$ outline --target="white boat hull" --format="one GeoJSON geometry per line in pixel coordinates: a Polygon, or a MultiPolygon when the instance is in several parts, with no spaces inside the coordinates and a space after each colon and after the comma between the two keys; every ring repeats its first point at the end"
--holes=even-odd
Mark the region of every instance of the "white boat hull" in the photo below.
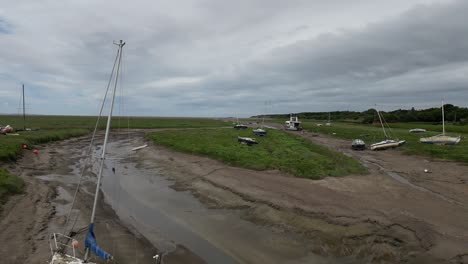
{"type": "Polygon", "coordinates": [[[370,148],[372,150],[382,150],[390,148],[394,148],[402,145],[407,141],[403,140],[398,141],[394,140],[386,140],[384,141],[378,142],[371,145],[370,148]]]}
{"type": "Polygon", "coordinates": [[[420,142],[422,143],[429,144],[450,145],[454,145],[459,143],[461,139],[460,136],[456,137],[440,135],[438,135],[436,136],[428,137],[424,138],[420,138],[420,142]]]}

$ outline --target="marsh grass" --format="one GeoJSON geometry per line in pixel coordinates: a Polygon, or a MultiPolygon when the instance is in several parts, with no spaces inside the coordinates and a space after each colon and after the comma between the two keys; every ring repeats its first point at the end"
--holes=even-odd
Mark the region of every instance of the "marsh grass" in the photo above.
{"type": "Polygon", "coordinates": [[[215,129],[183,130],[161,131],[146,135],[156,143],[176,150],[194,154],[198,154],[219,160],[229,165],[258,170],[276,169],[300,177],[318,179],[328,176],[342,176],[350,174],[361,174],[366,173],[365,168],[356,160],[324,147],[312,143],[300,137],[277,130],[268,129],[268,135],[264,137],[253,136],[252,129],[240,130],[229,128],[215,129]],[[260,144],[250,146],[238,143],[237,136],[255,137],[260,144]]]}
{"type": "Polygon", "coordinates": [[[24,183],[21,178],[18,177],[11,174],[7,171],[3,169],[0,168],[0,204],[2,204],[5,202],[8,195],[21,193],[23,189],[24,183]]]}
{"type": "MultiPolygon", "coordinates": [[[[462,138],[460,143],[456,145],[437,145],[423,144],[419,142],[419,138],[441,134],[442,126],[438,125],[421,123],[390,123],[391,128],[390,132],[394,137],[402,140],[406,140],[406,144],[396,149],[403,151],[405,154],[413,154],[422,155],[434,158],[464,162],[468,162],[468,126],[451,125],[451,124],[446,125],[446,130],[448,135],[456,136],[460,135],[462,138]],[[408,131],[412,128],[425,128],[429,132],[413,134],[408,131]]],[[[370,125],[351,123],[342,123],[334,122],[331,127],[325,126],[316,127],[318,122],[305,121],[303,123],[304,129],[313,132],[325,134],[335,137],[346,139],[362,138],[368,145],[384,139],[381,127],[376,125],[370,125]],[[366,136],[362,135],[369,134],[366,136]]]]}

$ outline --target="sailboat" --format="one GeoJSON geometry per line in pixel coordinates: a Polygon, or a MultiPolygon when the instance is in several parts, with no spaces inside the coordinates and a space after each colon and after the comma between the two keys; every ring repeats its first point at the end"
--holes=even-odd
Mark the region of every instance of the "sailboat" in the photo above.
{"type": "MultiPolygon", "coordinates": [[[[257,128],[258,129],[253,129],[253,133],[258,136],[264,136],[268,133],[267,132],[264,128],[264,121],[265,117],[266,116],[262,115],[262,120],[261,127],[257,128]]],[[[265,108],[265,113],[266,111],[266,106],[265,108]]]]}
{"type": "MultiPolygon", "coordinates": [[[[94,262],[89,262],[90,255],[91,253],[105,260],[112,260],[113,256],[107,252],[98,245],[94,231],[94,224],[102,175],[103,173],[104,163],[106,159],[106,150],[110,129],[118,79],[122,56],[122,50],[125,43],[121,39],[120,42],[114,43],[118,48],[116,57],[109,82],[108,89],[114,77],[114,85],[110,108],[107,119],[107,122],[100,161],[93,206],[90,221],[85,239],[85,255],[81,258],[77,255],[76,248],[79,242],[70,235],[69,236],[59,233],[55,233],[51,236],[50,243],[52,254],[50,264],[78,264],[87,263],[91,264],[94,262]],[[114,70],[117,65],[117,67],[114,76],[114,70]]],[[[98,124],[105,102],[105,97],[101,108],[101,112],[98,118],[98,124]]],[[[91,143],[91,147],[96,132],[97,126],[96,126],[91,143]]],[[[72,209],[75,202],[76,192],[72,204],[72,209]]],[[[68,222],[69,214],[65,228],[68,222]]]]}
{"type": "Polygon", "coordinates": [[[430,137],[420,138],[420,142],[423,143],[429,144],[450,145],[454,145],[459,143],[462,137],[458,136],[459,137],[447,136],[445,134],[445,126],[444,107],[444,103],[442,100],[441,112],[442,110],[442,124],[443,130],[442,134],[430,137]]]}
{"type": "Polygon", "coordinates": [[[370,145],[370,149],[373,150],[382,150],[390,148],[394,148],[402,145],[407,141],[403,140],[398,140],[389,139],[389,137],[385,129],[380,112],[376,109],[383,132],[385,136],[385,140],[375,143],[370,145]]]}
{"type": "Polygon", "coordinates": [[[246,129],[248,128],[247,125],[243,124],[239,122],[239,118],[237,117],[236,116],[237,121],[235,125],[234,126],[235,129],[246,129]]]}
{"type": "Polygon", "coordinates": [[[331,126],[331,115],[329,111],[328,115],[328,119],[327,123],[324,124],[327,126],[331,126]]]}

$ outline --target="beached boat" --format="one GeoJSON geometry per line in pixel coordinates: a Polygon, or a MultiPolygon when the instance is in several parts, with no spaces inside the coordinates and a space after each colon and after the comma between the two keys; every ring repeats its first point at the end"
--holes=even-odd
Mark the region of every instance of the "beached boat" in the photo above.
{"type": "Polygon", "coordinates": [[[365,142],[363,140],[359,139],[354,139],[351,146],[353,150],[365,150],[366,146],[365,142]]]}
{"type": "Polygon", "coordinates": [[[238,136],[237,139],[238,137],[238,142],[240,142],[240,143],[249,145],[258,144],[258,143],[255,138],[246,137],[242,137],[238,136]]]}
{"type": "Polygon", "coordinates": [[[255,135],[260,136],[265,136],[267,133],[267,131],[261,128],[256,128],[258,129],[254,129],[253,132],[255,135]]]}
{"type": "Polygon", "coordinates": [[[324,124],[327,126],[331,126],[331,115],[329,111],[328,115],[328,119],[327,123],[324,124]]]}
{"type": "Polygon", "coordinates": [[[235,118],[237,119],[237,121],[234,125],[233,128],[236,129],[247,129],[248,127],[247,125],[243,124],[240,122],[239,123],[239,118],[235,118]]]}
{"type": "Polygon", "coordinates": [[[299,120],[297,116],[295,116],[292,114],[290,114],[290,119],[287,121],[285,121],[285,125],[284,125],[286,130],[297,131],[303,130],[302,129],[302,124],[299,120]]]}
{"type": "Polygon", "coordinates": [[[385,129],[384,123],[379,111],[377,110],[376,110],[385,138],[385,140],[371,144],[370,147],[371,150],[383,150],[391,148],[394,148],[402,145],[406,142],[405,140],[391,139],[390,139],[388,134],[385,129]]]}
{"type": "Polygon", "coordinates": [[[413,128],[415,129],[410,129],[409,132],[412,133],[423,133],[428,131],[425,129],[417,128],[413,128]]]}
{"type": "Polygon", "coordinates": [[[443,129],[442,134],[434,136],[422,138],[420,138],[420,142],[423,143],[429,144],[448,145],[454,145],[459,143],[462,137],[458,136],[449,136],[445,135],[445,126],[444,107],[444,103],[442,100],[442,105],[441,109],[442,113],[442,125],[443,129]]]}
{"type": "Polygon", "coordinates": [[[260,127],[256,129],[253,129],[253,133],[258,136],[265,136],[267,135],[267,131],[264,128],[264,115],[262,115],[262,122],[260,127]]]}
{"type": "Polygon", "coordinates": [[[247,125],[241,124],[235,124],[233,128],[238,129],[246,129],[249,127],[247,125]]]}

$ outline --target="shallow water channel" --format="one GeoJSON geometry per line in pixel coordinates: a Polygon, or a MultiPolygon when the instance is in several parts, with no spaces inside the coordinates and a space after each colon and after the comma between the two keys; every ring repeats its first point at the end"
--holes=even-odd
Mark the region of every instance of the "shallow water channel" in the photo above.
{"type": "MultiPolygon", "coordinates": [[[[238,210],[213,209],[207,208],[188,192],[176,191],[170,187],[174,182],[166,177],[164,171],[156,164],[150,168],[143,168],[137,165],[138,154],[130,150],[133,146],[123,141],[118,141],[108,145],[108,155],[101,188],[105,196],[106,202],[111,205],[120,219],[144,236],[159,249],[168,252],[174,250],[177,244],[183,245],[209,263],[312,263],[316,264],[325,263],[350,263],[346,261],[311,254],[305,241],[279,231],[275,232],[270,228],[257,225],[242,219],[238,210]]],[[[100,154],[98,149],[95,154],[100,154]]]]}

